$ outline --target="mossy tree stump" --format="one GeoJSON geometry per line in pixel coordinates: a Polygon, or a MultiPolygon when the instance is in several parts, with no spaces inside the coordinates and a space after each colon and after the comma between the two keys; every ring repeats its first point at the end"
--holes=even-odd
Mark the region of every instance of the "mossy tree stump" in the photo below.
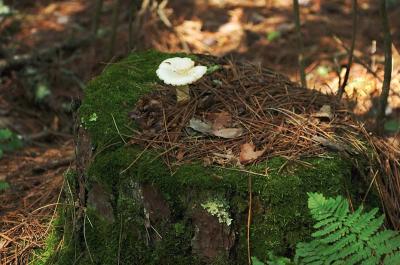
{"type": "Polygon", "coordinates": [[[277,157],[248,166],[244,170],[203,165],[200,160],[182,164],[172,172],[161,159],[158,151],[143,148],[138,145],[124,143],[124,136],[131,135],[135,124],[127,117],[141,96],[151,91],[158,80],[155,71],[162,60],[176,55],[151,51],[131,54],[125,59],[108,67],[102,74],[89,83],[85,91],[85,98],[79,112],[80,117],[78,129],[78,165],[76,174],[67,178],[73,194],[76,208],[64,216],[70,228],[64,231],[64,247],[57,264],[71,264],[71,260],[77,260],[77,264],[185,264],[247,264],[247,222],[249,187],[249,177],[252,182],[252,222],[250,232],[251,254],[266,262],[269,250],[278,255],[292,255],[296,244],[310,237],[312,223],[307,208],[307,192],[320,192],[328,196],[352,192],[352,165],[349,159],[331,153],[324,158],[307,158],[304,165],[298,164],[283,168],[286,159],[277,157]]]}

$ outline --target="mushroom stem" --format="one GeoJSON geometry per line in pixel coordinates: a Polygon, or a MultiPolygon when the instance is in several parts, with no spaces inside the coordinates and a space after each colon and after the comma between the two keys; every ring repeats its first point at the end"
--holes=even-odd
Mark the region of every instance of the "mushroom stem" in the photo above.
{"type": "Polygon", "coordinates": [[[188,101],[190,97],[189,92],[189,85],[183,85],[181,86],[176,86],[177,103],[182,102],[188,101]]]}

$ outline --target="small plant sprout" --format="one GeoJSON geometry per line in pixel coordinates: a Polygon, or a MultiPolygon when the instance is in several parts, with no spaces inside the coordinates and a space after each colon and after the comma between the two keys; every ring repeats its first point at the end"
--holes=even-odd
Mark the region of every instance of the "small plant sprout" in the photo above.
{"type": "Polygon", "coordinates": [[[189,85],[195,82],[201,78],[207,71],[207,66],[194,66],[195,62],[189,58],[174,57],[164,60],[159,66],[156,72],[157,76],[166,84],[171,85],[176,87],[177,101],[179,102],[183,102],[188,100],[190,96],[189,91],[189,85]]]}

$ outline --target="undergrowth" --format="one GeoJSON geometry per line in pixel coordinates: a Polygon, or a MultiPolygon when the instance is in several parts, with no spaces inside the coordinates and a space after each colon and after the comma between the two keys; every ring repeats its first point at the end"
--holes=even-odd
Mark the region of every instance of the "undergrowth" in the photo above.
{"type": "MultiPolygon", "coordinates": [[[[355,212],[350,212],[347,200],[340,196],[333,198],[325,198],[322,194],[316,193],[308,193],[308,207],[314,220],[317,221],[313,227],[318,230],[312,234],[313,240],[309,242],[302,242],[297,244],[294,262],[282,257],[273,257],[267,264],[273,265],[286,264],[306,264],[310,265],[327,264],[344,264],[348,265],[357,264],[377,264],[392,265],[399,264],[400,258],[400,236],[398,232],[382,228],[384,220],[384,215],[376,216],[378,209],[376,208],[368,212],[363,212],[363,207],[359,207],[355,212]]],[[[263,263],[253,256],[253,264],[262,265],[263,263]]]]}

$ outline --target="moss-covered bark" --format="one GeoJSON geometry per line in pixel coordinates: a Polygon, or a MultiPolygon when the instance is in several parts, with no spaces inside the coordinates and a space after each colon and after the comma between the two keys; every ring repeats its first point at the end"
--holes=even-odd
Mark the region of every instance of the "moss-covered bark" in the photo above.
{"type": "MultiPolygon", "coordinates": [[[[174,55],[151,51],[131,54],[128,58],[110,66],[98,77],[89,83],[85,91],[85,98],[79,112],[81,119],[81,128],[88,132],[94,152],[91,162],[86,169],[84,184],[86,195],[82,234],[78,239],[69,229],[65,230],[64,239],[66,243],[58,255],[58,264],[69,264],[76,259],[79,264],[178,264],[247,264],[246,228],[248,199],[248,178],[252,178],[253,204],[253,221],[251,227],[251,244],[252,254],[262,260],[266,260],[268,250],[280,255],[292,255],[296,243],[309,238],[312,224],[307,208],[307,192],[320,192],[328,196],[343,194],[352,187],[351,179],[352,167],[350,161],[331,153],[324,157],[306,159],[307,165],[287,164],[284,158],[273,158],[265,162],[250,166],[246,170],[261,174],[250,174],[235,168],[225,169],[211,166],[205,167],[200,162],[183,165],[172,175],[155,151],[143,151],[139,146],[126,146],[120,138],[132,133],[129,128],[135,126],[128,118],[128,113],[141,95],[150,91],[157,80],[155,70],[161,61],[174,55]],[[267,167],[268,175],[263,174],[267,167]]],[[[72,227],[73,215],[69,213],[67,222],[72,227]]]]}

